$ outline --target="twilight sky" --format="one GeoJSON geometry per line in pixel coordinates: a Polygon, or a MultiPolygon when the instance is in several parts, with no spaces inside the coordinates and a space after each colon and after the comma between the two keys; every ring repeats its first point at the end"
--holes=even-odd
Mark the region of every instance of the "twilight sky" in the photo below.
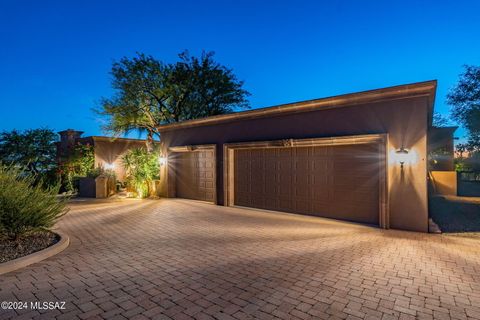
{"type": "Polygon", "coordinates": [[[0,0],[0,130],[48,127],[57,130],[72,128],[85,131],[86,135],[101,135],[99,118],[91,111],[101,96],[111,95],[109,70],[113,61],[125,56],[131,56],[137,51],[147,53],[167,62],[175,62],[177,53],[186,49],[196,56],[202,49],[216,51],[216,60],[232,68],[252,94],[250,100],[252,108],[261,107],[433,79],[439,80],[435,110],[448,115],[445,95],[457,80],[463,64],[480,64],[480,18],[480,1],[445,0],[413,1],[358,0],[304,1],[147,1],[143,0],[127,1],[42,1],[0,0]]]}

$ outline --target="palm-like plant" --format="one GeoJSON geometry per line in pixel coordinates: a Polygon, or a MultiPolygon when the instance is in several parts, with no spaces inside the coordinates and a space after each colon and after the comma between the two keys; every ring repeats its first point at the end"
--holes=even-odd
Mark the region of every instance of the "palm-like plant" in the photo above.
{"type": "Polygon", "coordinates": [[[130,150],[123,156],[122,160],[126,170],[127,178],[127,182],[131,187],[135,189],[139,197],[143,198],[150,195],[150,187],[152,182],[159,179],[160,169],[159,158],[157,152],[150,152],[145,148],[136,148],[130,150]]]}

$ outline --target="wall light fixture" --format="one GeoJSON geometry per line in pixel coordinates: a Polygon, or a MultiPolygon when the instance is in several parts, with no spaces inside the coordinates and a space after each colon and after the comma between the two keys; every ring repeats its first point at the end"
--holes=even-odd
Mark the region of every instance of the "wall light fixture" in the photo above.
{"type": "Polygon", "coordinates": [[[409,150],[405,148],[402,146],[401,148],[396,150],[395,152],[397,161],[400,163],[402,170],[404,165],[404,164],[410,160],[409,157],[409,150]]]}
{"type": "Polygon", "coordinates": [[[165,157],[159,157],[159,162],[161,166],[165,165],[167,161],[167,158],[165,157]]]}
{"type": "Polygon", "coordinates": [[[115,164],[113,163],[105,163],[104,168],[107,170],[113,170],[115,168],[115,164]]]}

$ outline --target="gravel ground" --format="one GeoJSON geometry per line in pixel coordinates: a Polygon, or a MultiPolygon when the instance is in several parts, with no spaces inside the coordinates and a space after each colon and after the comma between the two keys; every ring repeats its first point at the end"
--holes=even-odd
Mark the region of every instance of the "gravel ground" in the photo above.
{"type": "Polygon", "coordinates": [[[442,232],[453,233],[470,233],[470,235],[480,232],[480,197],[469,197],[447,196],[436,196],[430,198],[430,216],[439,226],[442,232]]]}
{"type": "Polygon", "coordinates": [[[36,232],[15,241],[10,240],[5,238],[0,238],[0,263],[6,262],[14,259],[19,258],[46,248],[58,242],[59,238],[57,234],[47,231],[42,231],[40,232],[36,232]]]}

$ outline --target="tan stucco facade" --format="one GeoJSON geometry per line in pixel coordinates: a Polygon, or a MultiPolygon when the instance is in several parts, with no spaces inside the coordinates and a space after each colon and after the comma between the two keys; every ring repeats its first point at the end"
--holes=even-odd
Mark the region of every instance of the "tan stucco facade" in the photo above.
{"type": "Polygon", "coordinates": [[[442,195],[446,195],[457,196],[457,171],[431,171],[431,177],[435,194],[442,195]]]}
{"type": "Polygon", "coordinates": [[[140,139],[118,138],[99,136],[92,136],[82,137],[83,132],[70,129],[68,129],[63,131],[59,132],[60,140],[57,144],[57,157],[60,162],[72,153],[76,144],[90,145],[93,146],[95,160],[94,165],[95,168],[102,168],[112,170],[114,171],[118,182],[119,181],[124,182],[126,174],[122,159],[123,155],[129,150],[135,148],[146,148],[146,141],[140,139]]]}
{"type": "Polygon", "coordinates": [[[123,182],[125,181],[125,174],[126,174],[122,158],[128,150],[135,148],[146,148],[145,140],[127,139],[119,138],[115,139],[104,137],[92,137],[94,145],[95,161],[95,167],[104,167],[102,168],[113,170],[115,173],[117,180],[123,182]]]}

